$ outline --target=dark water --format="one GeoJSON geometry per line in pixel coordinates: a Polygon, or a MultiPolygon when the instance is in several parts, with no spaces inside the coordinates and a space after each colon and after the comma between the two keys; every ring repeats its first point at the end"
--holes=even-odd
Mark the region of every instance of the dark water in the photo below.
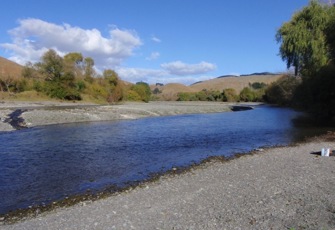
{"type": "Polygon", "coordinates": [[[295,127],[291,120],[300,114],[288,109],[261,106],[253,110],[243,112],[163,117],[125,121],[72,124],[41,127],[0,134],[0,214],[4,214],[10,210],[46,203],[72,195],[83,193],[88,189],[93,190],[100,190],[111,185],[124,186],[127,182],[146,179],[151,173],[163,172],[174,167],[187,166],[194,162],[198,162],[207,157],[221,155],[230,156],[236,153],[246,152],[259,147],[288,144],[323,131],[314,127],[295,127]]]}

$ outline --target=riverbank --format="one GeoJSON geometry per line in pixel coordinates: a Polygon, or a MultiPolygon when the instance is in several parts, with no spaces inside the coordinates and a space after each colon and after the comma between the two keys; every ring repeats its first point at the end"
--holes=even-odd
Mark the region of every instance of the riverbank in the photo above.
{"type": "Polygon", "coordinates": [[[15,129],[6,121],[11,113],[18,109],[24,110],[20,117],[24,120],[24,126],[31,127],[56,124],[80,122],[101,121],[106,121],[128,119],[137,119],[145,117],[162,116],[185,114],[208,113],[214,113],[231,111],[230,110],[231,103],[203,102],[157,102],[143,103],[127,102],[123,104],[115,105],[103,105],[76,103],[37,102],[2,102],[0,105],[0,131],[10,131],[15,129]]]}
{"type": "Polygon", "coordinates": [[[0,229],[130,229],[291,229],[335,229],[335,223],[335,157],[322,157],[318,155],[321,149],[325,147],[335,149],[334,134],[328,136],[292,146],[267,149],[229,161],[210,161],[179,175],[164,175],[157,180],[135,188],[94,202],[86,201],[67,208],[61,208],[37,215],[37,217],[10,225],[0,225],[0,229]]]}

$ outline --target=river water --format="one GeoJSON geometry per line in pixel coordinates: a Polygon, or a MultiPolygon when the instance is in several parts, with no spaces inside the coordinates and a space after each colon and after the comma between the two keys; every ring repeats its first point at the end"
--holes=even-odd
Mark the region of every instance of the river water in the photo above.
{"type": "Polygon", "coordinates": [[[183,115],[119,121],[56,125],[33,128],[11,132],[0,132],[0,215],[9,211],[62,199],[68,196],[85,193],[88,189],[92,191],[98,191],[112,185],[124,186],[130,182],[144,180],[154,173],[162,173],[174,167],[188,166],[193,163],[197,163],[210,156],[232,156],[237,153],[243,153],[261,147],[277,145],[284,145],[301,140],[305,137],[325,132],[325,128],[318,128],[310,126],[295,126],[292,121],[302,114],[289,109],[266,106],[260,106],[253,110],[240,112],[205,114],[183,115]]]}

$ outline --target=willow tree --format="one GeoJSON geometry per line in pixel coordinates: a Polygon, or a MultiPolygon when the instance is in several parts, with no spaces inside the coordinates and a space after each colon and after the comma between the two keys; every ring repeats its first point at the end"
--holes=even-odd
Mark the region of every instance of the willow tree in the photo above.
{"type": "Polygon", "coordinates": [[[83,55],[80,53],[76,52],[72,52],[70,53],[69,53],[64,56],[64,60],[65,66],[69,71],[73,71],[75,73],[76,77],[80,77],[82,76],[83,62],[83,55]]]}
{"type": "Polygon", "coordinates": [[[325,30],[330,19],[329,11],[330,7],[326,5],[321,4],[316,1],[311,1],[310,4],[301,11],[296,13],[289,22],[284,23],[277,32],[276,37],[278,43],[281,43],[280,48],[280,54],[282,58],[287,64],[287,68],[294,67],[295,69],[295,75],[301,74],[306,75],[310,75],[316,72],[329,61],[329,54],[326,39],[325,30]]]}

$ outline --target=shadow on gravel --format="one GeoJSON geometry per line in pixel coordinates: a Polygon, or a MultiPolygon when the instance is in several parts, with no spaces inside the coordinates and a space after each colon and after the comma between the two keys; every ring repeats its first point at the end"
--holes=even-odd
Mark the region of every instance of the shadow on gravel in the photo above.
{"type": "MultiPolygon", "coordinates": [[[[316,151],[318,152],[312,152],[309,154],[318,155],[316,156],[321,156],[322,154],[322,152],[320,151],[316,151]]],[[[335,156],[335,150],[331,150],[333,151],[330,151],[329,156],[335,156]]]]}
{"type": "Polygon", "coordinates": [[[8,118],[4,120],[4,122],[10,124],[14,129],[18,130],[22,129],[27,128],[27,127],[24,120],[21,116],[23,113],[27,111],[27,110],[22,109],[18,109],[16,110],[10,114],[8,118]]]}

